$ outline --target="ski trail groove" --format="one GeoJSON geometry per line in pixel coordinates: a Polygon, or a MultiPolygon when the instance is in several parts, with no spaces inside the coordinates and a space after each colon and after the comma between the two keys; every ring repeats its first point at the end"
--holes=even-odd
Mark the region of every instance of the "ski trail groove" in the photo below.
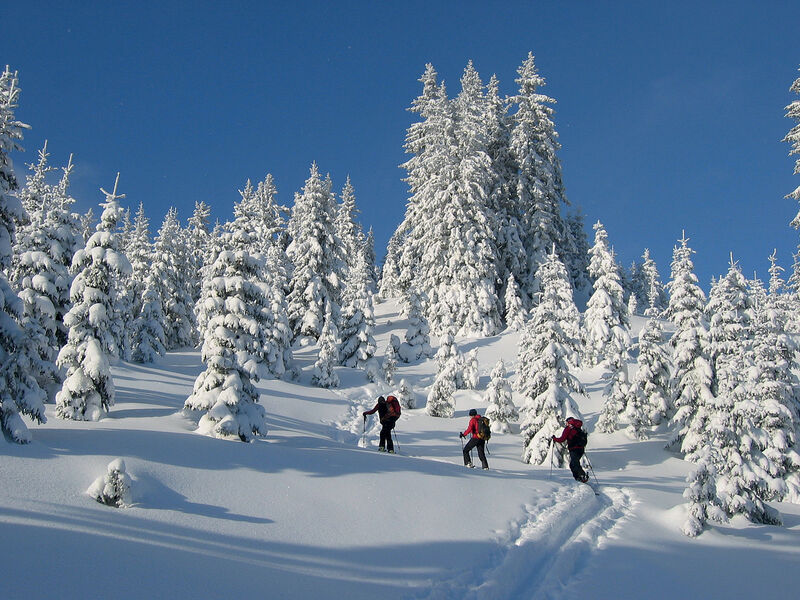
{"type": "Polygon", "coordinates": [[[597,497],[589,486],[576,485],[557,490],[548,497],[540,499],[536,505],[528,507],[528,518],[517,528],[511,531],[504,550],[499,553],[499,559],[484,572],[478,581],[466,582],[454,580],[437,585],[426,598],[435,599],[504,600],[510,598],[523,598],[527,600],[557,600],[565,597],[569,587],[587,566],[592,556],[613,530],[631,511],[633,502],[630,493],[624,489],[605,487],[597,497]]]}

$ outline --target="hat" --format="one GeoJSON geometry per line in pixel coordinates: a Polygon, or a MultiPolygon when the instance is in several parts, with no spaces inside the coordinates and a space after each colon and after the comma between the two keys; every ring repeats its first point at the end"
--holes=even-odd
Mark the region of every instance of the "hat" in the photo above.
{"type": "Polygon", "coordinates": [[[468,414],[470,415],[468,416],[475,416],[478,414],[476,409],[473,408],[472,410],[471,408],[468,414]]]}
{"type": "Polygon", "coordinates": [[[386,400],[383,396],[379,396],[378,398],[378,402],[381,403],[387,402],[386,401],[386,400]]]}

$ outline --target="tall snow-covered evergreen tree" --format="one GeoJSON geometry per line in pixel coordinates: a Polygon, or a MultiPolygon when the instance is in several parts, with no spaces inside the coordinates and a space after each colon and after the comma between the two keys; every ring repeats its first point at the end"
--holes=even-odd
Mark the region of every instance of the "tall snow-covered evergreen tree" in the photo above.
{"type": "Polygon", "coordinates": [[[32,374],[51,400],[63,381],[55,364],[57,355],[66,338],[66,331],[63,326],[63,316],[69,305],[68,289],[71,280],[68,269],[77,242],[69,228],[69,214],[62,210],[59,186],[50,186],[46,181],[47,174],[54,169],[47,165],[46,145],[39,153],[40,159],[36,165],[30,165],[32,173],[27,177],[25,187],[19,192],[29,218],[18,228],[10,279],[24,305],[24,313],[20,322],[29,340],[24,350],[28,355],[32,374]]]}
{"type": "Polygon", "coordinates": [[[348,175],[341,193],[340,202],[336,209],[335,226],[340,243],[344,260],[343,263],[346,268],[343,274],[343,279],[347,278],[347,272],[355,266],[356,261],[367,258],[363,255],[363,249],[365,238],[363,231],[357,220],[358,210],[356,206],[355,191],[348,175]]]}
{"type": "Polygon", "coordinates": [[[123,196],[117,194],[119,178],[118,173],[112,193],[101,190],[106,196],[100,223],[84,248],[75,254],[72,265],[75,276],[71,288],[72,308],[63,320],[69,329],[67,344],[60,351],[57,362],[67,373],[61,389],[56,396],[56,416],[66,419],[96,421],[114,405],[115,391],[108,360],[117,345],[112,332],[114,282],[120,273],[130,273],[130,265],[125,255],[118,250],[116,226],[121,210],[118,200],[123,196]]]}
{"type": "Polygon", "coordinates": [[[462,91],[453,102],[448,99],[444,86],[436,86],[436,74],[430,64],[421,80],[424,85],[422,96],[415,101],[411,111],[419,113],[424,121],[412,125],[407,134],[406,151],[415,155],[405,163],[411,194],[405,218],[399,229],[402,237],[402,254],[399,261],[399,284],[403,291],[413,286],[425,293],[429,300],[425,307],[426,315],[434,332],[440,332],[454,324],[459,333],[485,335],[499,331],[501,308],[497,294],[498,266],[495,227],[496,219],[491,207],[491,195],[495,186],[495,177],[487,150],[488,133],[484,116],[485,99],[480,78],[470,62],[462,78],[462,91]]]}
{"type": "Polygon", "coordinates": [[[513,396],[511,387],[508,381],[504,362],[501,358],[496,364],[491,373],[490,380],[484,399],[488,405],[484,415],[491,420],[491,430],[496,433],[510,433],[509,421],[516,421],[519,417],[518,411],[513,402],[513,396]]]}
{"type": "Polygon", "coordinates": [[[339,337],[337,329],[329,307],[326,307],[326,311],[323,328],[318,341],[319,349],[318,359],[315,363],[311,379],[312,384],[321,387],[327,388],[338,387],[340,383],[339,378],[334,368],[339,362],[339,337]]]}
{"type": "MultiPolygon", "coordinates": [[[[800,155],[800,98],[790,103],[786,108],[786,117],[794,120],[795,124],[786,135],[783,141],[792,144],[789,155],[800,155]]],[[[790,91],[800,96],[800,77],[794,81],[790,87],[790,91]]],[[[794,191],[786,196],[792,198],[800,202],[800,185],[794,191]]],[[[800,228],[800,212],[791,223],[796,229],[800,228]]],[[[795,161],[794,174],[800,174],[800,157],[795,161]]]]}
{"type": "Polygon", "coordinates": [[[372,294],[370,288],[371,279],[369,275],[370,266],[366,261],[363,246],[354,250],[356,254],[355,260],[349,269],[344,298],[345,302],[341,316],[340,336],[341,340],[340,355],[341,364],[348,367],[366,368],[368,362],[373,361],[376,349],[376,344],[373,335],[375,326],[372,294]]]}
{"type": "Polygon", "coordinates": [[[626,416],[629,426],[626,432],[633,439],[646,439],[648,435],[647,427],[659,424],[668,416],[671,395],[670,380],[670,358],[664,346],[662,323],[654,318],[650,318],[639,334],[637,365],[638,369],[628,392],[626,403],[626,416]]]}
{"type": "Polygon", "coordinates": [[[764,454],[764,467],[769,475],[769,485],[764,485],[762,497],[766,500],[787,500],[800,503],[800,415],[800,384],[795,373],[798,367],[797,348],[791,337],[785,333],[786,315],[779,292],[783,285],[773,252],[771,269],[770,294],[761,308],[756,311],[753,352],[753,368],[746,379],[747,393],[756,408],[754,418],[757,429],[751,437],[754,442],[764,454]]]}
{"type": "Polygon", "coordinates": [[[555,100],[538,92],[546,82],[537,70],[533,54],[529,53],[517,71],[519,77],[515,80],[519,87],[518,93],[512,100],[517,105],[511,137],[511,153],[517,165],[516,186],[516,202],[518,219],[522,224],[524,232],[523,243],[526,249],[528,264],[526,273],[518,274],[520,285],[530,298],[535,298],[540,288],[535,275],[540,264],[544,262],[554,245],[559,255],[563,254],[563,242],[569,237],[561,215],[561,205],[566,203],[560,162],[557,155],[560,145],[553,120],[555,100]]]}
{"type": "Polygon", "coordinates": [[[433,384],[427,397],[426,408],[426,412],[429,416],[445,418],[451,418],[455,413],[455,401],[454,396],[456,389],[456,377],[457,365],[455,360],[451,359],[440,366],[438,370],[433,384]]]}
{"type": "Polygon", "coordinates": [[[180,224],[176,208],[170,208],[156,237],[154,245],[153,271],[159,273],[161,278],[159,293],[162,299],[165,324],[166,348],[170,350],[194,346],[197,334],[197,326],[192,293],[193,284],[191,280],[190,263],[185,233],[180,224]]]}
{"type": "Polygon", "coordinates": [[[340,308],[342,282],[337,275],[339,271],[338,264],[341,259],[340,248],[335,229],[336,204],[328,184],[321,177],[315,162],[311,167],[309,177],[305,183],[302,194],[297,194],[288,227],[291,240],[287,249],[287,253],[293,265],[287,298],[289,320],[294,336],[308,336],[318,340],[324,325],[324,313],[326,305],[331,308],[332,319],[338,319],[340,308]]]}
{"type": "Polygon", "coordinates": [[[708,417],[706,421],[695,420],[690,426],[690,432],[684,440],[683,447],[690,461],[704,454],[709,444],[713,449],[717,495],[723,508],[729,516],[741,514],[753,522],[780,524],[780,519],[776,512],[764,503],[765,496],[774,496],[774,491],[782,487],[782,480],[770,474],[766,459],[758,442],[758,421],[763,416],[759,399],[754,403],[751,392],[752,385],[747,375],[753,367],[752,356],[753,334],[752,309],[746,281],[738,267],[732,260],[727,274],[712,286],[706,311],[709,322],[709,352],[712,369],[712,384],[713,400],[707,405],[708,417]]]}
{"type": "Polygon", "coordinates": [[[45,393],[30,372],[29,355],[23,351],[28,341],[18,322],[23,313],[23,305],[9,284],[6,274],[11,265],[15,231],[18,225],[26,219],[25,211],[18,197],[14,196],[18,185],[9,153],[22,149],[19,144],[22,137],[22,130],[28,126],[15,119],[15,110],[18,105],[19,90],[17,73],[6,67],[0,77],[0,426],[16,443],[27,443],[31,441],[30,432],[20,415],[25,415],[38,422],[46,421],[44,407],[45,393]]]}
{"type": "Polygon", "coordinates": [[[689,430],[690,424],[698,417],[701,423],[708,418],[707,404],[713,401],[712,384],[712,370],[708,353],[708,332],[703,312],[706,304],[705,295],[697,283],[692,257],[693,251],[688,245],[688,239],[684,234],[673,251],[673,259],[671,267],[671,279],[668,285],[670,297],[666,315],[674,323],[676,330],[671,339],[673,372],[671,385],[672,393],[670,410],[675,433],[669,445],[682,444],[689,430]]]}
{"type": "Polygon", "coordinates": [[[211,209],[209,205],[201,201],[196,201],[194,211],[188,222],[186,233],[187,256],[189,260],[189,265],[192,276],[189,277],[191,299],[196,303],[200,299],[202,288],[203,274],[207,266],[216,259],[209,229],[210,225],[210,215],[211,209]]]}
{"type": "Polygon", "coordinates": [[[523,302],[521,297],[521,293],[513,274],[514,273],[510,273],[507,280],[504,293],[505,311],[505,321],[508,329],[515,331],[519,331],[523,328],[527,317],[523,302]]]}
{"type": "Polygon", "coordinates": [[[141,304],[136,318],[132,326],[131,340],[132,344],[132,350],[131,357],[134,362],[145,363],[153,363],[157,357],[164,356],[166,352],[165,344],[163,305],[159,292],[160,284],[151,273],[145,280],[145,284],[141,296],[141,304]]]}
{"type": "Polygon", "coordinates": [[[645,249],[642,257],[643,261],[641,267],[642,278],[644,285],[644,290],[646,297],[645,309],[644,313],[646,316],[657,317],[667,308],[668,300],[666,292],[660,278],[655,261],[651,258],[649,249],[645,249]]]}
{"type": "MultiPolygon", "coordinates": [[[[260,279],[264,269],[263,261],[242,249],[237,251],[225,250],[220,252],[208,271],[204,281],[201,301],[208,319],[201,354],[207,369],[195,380],[193,394],[185,401],[184,408],[190,411],[204,413],[199,422],[199,431],[215,437],[251,441],[254,437],[266,435],[265,409],[258,403],[259,393],[253,384],[260,379],[261,365],[259,354],[268,342],[264,335],[265,329],[261,321],[267,300],[266,286],[260,279]]],[[[248,237],[246,232],[239,232],[240,236],[248,237]]]]}
{"type": "Polygon", "coordinates": [[[613,356],[616,362],[620,354],[626,352],[630,345],[629,322],[626,305],[623,300],[623,290],[620,279],[620,271],[608,242],[608,237],[603,225],[599,222],[594,225],[595,235],[595,244],[590,250],[591,257],[589,272],[594,281],[594,292],[588,302],[582,328],[583,356],[588,366],[594,366],[613,356]]]}
{"type": "Polygon", "coordinates": [[[407,363],[416,361],[424,357],[429,357],[433,355],[429,337],[430,329],[423,313],[423,296],[414,287],[409,291],[407,312],[409,325],[405,334],[405,340],[397,349],[398,358],[407,363]]]}
{"type": "Polygon", "coordinates": [[[138,318],[144,300],[143,296],[146,285],[146,280],[151,271],[151,266],[153,259],[151,239],[149,227],[149,220],[145,215],[143,203],[140,202],[132,227],[125,250],[132,269],[131,275],[128,279],[128,287],[127,291],[132,300],[132,314],[138,318]]]}
{"type": "MultiPolygon", "coordinates": [[[[530,318],[520,338],[517,362],[518,368],[516,391],[525,399],[521,411],[521,431],[523,438],[523,462],[541,465],[547,458],[552,434],[557,434],[565,417],[581,415],[571,393],[585,394],[583,387],[571,371],[577,366],[580,348],[579,339],[579,314],[573,301],[571,285],[565,268],[555,253],[551,252],[546,261],[540,267],[536,277],[542,282],[541,300],[533,310],[530,318]]],[[[563,457],[559,453],[558,462],[562,465],[563,457]]]]}

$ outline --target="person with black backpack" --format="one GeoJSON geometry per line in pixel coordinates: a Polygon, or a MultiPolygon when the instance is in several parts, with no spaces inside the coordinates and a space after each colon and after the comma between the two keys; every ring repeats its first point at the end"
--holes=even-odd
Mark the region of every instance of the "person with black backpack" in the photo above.
{"type": "Polygon", "coordinates": [[[395,396],[390,395],[386,398],[379,396],[376,406],[372,410],[363,412],[362,414],[366,423],[367,416],[378,412],[378,416],[382,426],[380,433],[379,446],[379,451],[383,452],[394,453],[394,446],[391,434],[400,415],[401,409],[399,402],[395,396]]]}
{"type": "Polygon", "coordinates": [[[471,409],[468,414],[471,418],[468,426],[466,430],[460,434],[460,438],[465,438],[469,433],[472,437],[463,448],[463,455],[465,467],[473,468],[471,457],[471,449],[476,448],[484,470],[488,470],[489,468],[485,453],[485,445],[491,434],[487,418],[480,415],[476,409],[471,409]]]}
{"type": "Polygon", "coordinates": [[[574,478],[579,482],[587,483],[589,479],[588,475],[581,466],[581,459],[585,452],[585,448],[589,437],[583,427],[583,422],[570,416],[566,420],[566,425],[560,437],[552,436],[552,442],[561,444],[566,442],[570,457],[569,466],[574,478]]]}

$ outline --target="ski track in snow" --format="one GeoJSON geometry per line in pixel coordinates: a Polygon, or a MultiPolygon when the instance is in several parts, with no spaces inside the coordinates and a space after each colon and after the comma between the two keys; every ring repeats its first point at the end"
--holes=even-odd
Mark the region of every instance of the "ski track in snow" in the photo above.
{"type": "Polygon", "coordinates": [[[605,486],[597,497],[591,487],[577,484],[559,490],[527,507],[528,518],[507,532],[502,549],[490,558],[494,560],[486,569],[460,573],[452,579],[435,585],[423,598],[427,600],[502,600],[510,598],[523,598],[527,600],[558,600],[579,596],[576,586],[580,586],[581,574],[595,553],[618,525],[630,513],[634,502],[629,491],[605,486]]]}

